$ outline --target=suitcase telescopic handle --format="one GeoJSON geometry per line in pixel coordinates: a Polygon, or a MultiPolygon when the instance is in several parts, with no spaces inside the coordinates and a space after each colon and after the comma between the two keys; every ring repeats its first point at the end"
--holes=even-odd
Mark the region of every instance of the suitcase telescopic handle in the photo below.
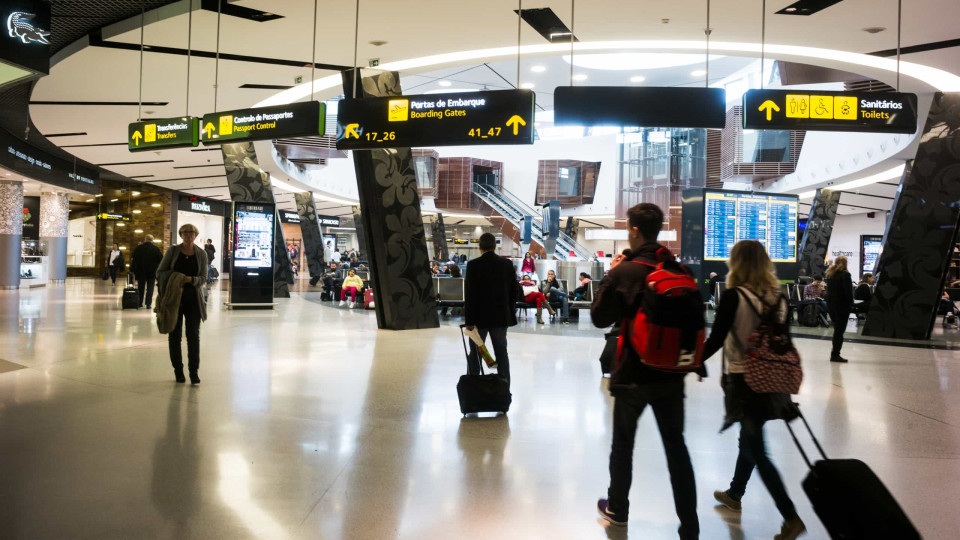
{"type": "MultiPolygon", "coordinates": [[[[467,347],[465,334],[464,333],[464,328],[468,325],[464,324],[459,325],[461,333],[461,338],[462,344],[464,348],[465,353],[468,364],[468,375],[469,373],[469,361],[470,353],[467,347]]],[[[481,358],[478,349],[478,363],[480,367],[480,374],[484,375],[485,373],[483,369],[483,362],[481,358]]]]}
{"type": "MultiPolygon", "coordinates": [[[[811,437],[813,442],[823,459],[828,459],[823,449],[802,413],[798,410],[799,416],[811,437]]],[[[808,466],[811,470],[813,466],[811,462],[795,434],[788,421],[784,421],[794,442],[808,466]]]]}

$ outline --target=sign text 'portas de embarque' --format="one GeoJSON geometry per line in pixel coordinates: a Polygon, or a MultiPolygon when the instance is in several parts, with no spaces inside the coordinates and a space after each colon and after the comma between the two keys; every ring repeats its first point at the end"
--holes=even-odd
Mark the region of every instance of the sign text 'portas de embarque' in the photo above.
{"type": "Polygon", "coordinates": [[[745,129],[797,130],[896,133],[911,134],[917,131],[917,95],[909,93],[881,92],[838,92],[807,90],[749,90],[743,96],[743,123],[745,129]]]}
{"type": "Polygon", "coordinates": [[[314,101],[275,106],[212,113],[203,115],[201,122],[201,140],[204,145],[220,144],[237,141],[245,141],[264,140],[285,137],[312,136],[324,135],[326,104],[314,101]]]}
{"type": "Polygon", "coordinates": [[[132,152],[148,150],[159,148],[196,147],[199,142],[199,119],[195,117],[180,117],[178,118],[153,119],[128,124],[128,149],[132,152]]]}
{"type": "Polygon", "coordinates": [[[344,150],[403,147],[423,147],[461,145],[532,144],[535,98],[532,90],[506,90],[462,93],[416,95],[376,98],[345,99],[338,104],[337,149],[344,150]]]}

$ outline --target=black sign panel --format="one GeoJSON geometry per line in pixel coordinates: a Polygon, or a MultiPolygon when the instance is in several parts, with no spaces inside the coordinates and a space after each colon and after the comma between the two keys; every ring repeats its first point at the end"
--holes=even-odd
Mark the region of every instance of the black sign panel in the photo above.
{"type": "Polygon", "coordinates": [[[403,147],[424,147],[462,145],[532,144],[535,97],[532,90],[508,90],[462,93],[414,95],[378,98],[345,99],[338,104],[337,149],[344,150],[403,147]]]}
{"type": "Polygon", "coordinates": [[[129,123],[128,128],[128,149],[132,152],[148,150],[159,148],[172,148],[197,146],[199,142],[199,119],[195,117],[181,117],[177,118],[153,119],[146,121],[129,123]]]}
{"type": "Polygon", "coordinates": [[[23,199],[23,213],[22,236],[23,240],[39,240],[40,204],[40,197],[32,196],[25,196],[23,199]]]}
{"type": "Polygon", "coordinates": [[[886,92],[838,92],[807,90],[748,90],[743,97],[743,123],[745,129],[799,130],[894,133],[913,134],[917,129],[917,98],[915,94],[886,92]]]}
{"type": "Polygon", "coordinates": [[[51,155],[11,135],[4,130],[0,128],[0,164],[29,178],[60,187],[92,194],[96,194],[99,175],[98,170],[76,165],[71,161],[67,161],[51,155]]]}
{"type": "Polygon", "coordinates": [[[214,200],[206,199],[194,196],[186,196],[180,195],[178,203],[178,210],[203,214],[225,216],[225,206],[223,202],[214,200]]]}
{"type": "Polygon", "coordinates": [[[318,224],[322,226],[328,226],[339,227],[341,223],[340,218],[335,216],[318,215],[318,224]]]}
{"type": "Polygon", "coordinates": [[[309,101],[276,106],[211,113],[203,115],[200,125],[203,145],[219,144],[241,140],[246,141],[263,140],[284,137],[319,136],[324,134],[326,105],[316,101],[309,101]]]}
{"type": "Polygon", "coordinates": [[[281,223],[294,224],[300,224],[300,219],[299,214],[295,211],[282,210],[278,210],[279,216],[281,223]]]}
{"type": "Polygon", "coordinates": [[[101,212],[96,215],[97,221],[113,221],[132,222],[132,214],[122,213],[101,212]]]}
{"type": "Polygon", "coordinates": [[[725,90],[717,88],[632,87],[598,86],[582,86],[578,87],[556,87],[554,95],[554,123],[558,125],[656,127],[693,128],[725,128],[726,108],[725,90]]]}
{"type": "Polygon", "coordinates": [[[0,21],[4,25],[0,32],[0,59],[37,72],[49,73],[49,64],[51,31],[50,20],[51,9],[48,2],[37,0],[4,0],[0,9],[0,21]]]}

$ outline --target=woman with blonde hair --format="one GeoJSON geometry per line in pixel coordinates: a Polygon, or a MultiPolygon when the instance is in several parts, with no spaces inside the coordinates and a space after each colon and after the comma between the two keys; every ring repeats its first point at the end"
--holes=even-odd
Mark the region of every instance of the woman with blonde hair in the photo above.
{"type": "Polygon", "coordinates": [[[188,349],[188,366],[191,383],[195,385],[201,383],[198,375],[200,350],[199,337],[201,321],[206,319],[206,300],[203,290],[203,286],[206,280],[208,263],[206,251],[195,244],[199,231],[195,225],[185,224],[177,231],[183,243],[170,247],[165,254],[157,271],[160,298],[166,300],[169,296],[171,304],[157,302],[158,321],[172,319],[166,315],[175,316],[175,324],[169,332],[168,341],[170,358],[175,374],[175,378],[178,383],[186,382],[183,371],[181,343],[184,321],[186,321],[186,337],[188,349]],[[168,308],[170,313],[160,314],[159,310],[168,308]]]}
{"type": "Polygon", "coordinates": [[[793,540],[805,532],[805,525],[799,517],[777,470],[767,454],[762,427],[766,421],[776,419],[793,420],[798,414],[788,394],[754,392],[745,381],[745,357],[751,335],[760,325],[761,315],[774,316],[780,323],[785,323],[788,315],[788,304],[782,293],[773,265],[762,244],[754,240],[742,240],[732,248],[726,280],[727,287],[720,299],[711,333],[704,347],[703,356],[705,360],[723,348],[723,374],[721,381],[725,395],[726,416],[723,426],[724,430],[734,423],[740,422],[739,453],[730,487],[725,491],[714,491],[715,500],[737,513],[742,509],[741,500],[752,472],[756,467],[784,520],[780,534],[776,535],[775,540],[793,540]]]}
{"type": "Polygon", "coordinates": [[[838,256],[826,272],[827,295],[826,299],[828,312],[832,320],[834,329],[830,362],[845,363],[849,361],[839,355],[843,344],[843,337],[853,305],[853,297],[852,278],[847,268],[847,256],[838,256]]]}

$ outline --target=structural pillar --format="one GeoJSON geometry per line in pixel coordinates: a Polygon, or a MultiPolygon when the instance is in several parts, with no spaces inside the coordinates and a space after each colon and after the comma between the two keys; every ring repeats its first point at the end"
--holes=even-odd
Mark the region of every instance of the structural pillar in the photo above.
{"type": "Polygon", "coordinates": [[[918,136],[920,142],[915,159],[905,169],[884,236],[883,249],[876,267],[876,286],[867,314],[863,335],[897,338],[928,339],[937,315],[937,309],[954,245],[960,212],[960,93],[935,93],[922,133],[918,136]]]}
{"type": "Polygon", "coordinates": [[[543,224],[545,259],[553,259],[556,254],[556,247],[560,232],[560,202],[557,200],[552,200],[544,204],[542,211],[543,212],[542,219],[543,224]]]}
{"type": "Polygon", "coordinates": [[[435,252],[435,256],[438,260],[445,261],[449,261],[450,257],[446,240],[445,226],[443,221],[443,217],[441,213],[437,213],[436,218],[431,225],[431,234],[435,252]]]}
{"type": "MultiPolygon", "coordinates": [[[[429,257],[421,212],[418,186],[413,167],[411,148],[391,148],[353,151],[361,211],[356,222],[358,236],[366,241],[365,253],[370,260],[378,328],[398,330],[439,327],[439,319],[429,265],[429,257]]],[[[401,95],[400,80],[397,72],[377,72],[370,77],[362,77],[358,69],[343,72],[344,95],[362,98],[401,95]]]]}
{"type": "Polygon", "coordinates": [[[23,219],[23,186],[21,182],[7,181],[0,181],[0,289],[17,289],[20,283],[21,253],[21,246],[23,219]]]}
{"type": "Polygon", "coordinates": [[[307,262],[309,273],[312,278],[318,279],[322,277],[324,270],[325,262],[329,260],[330,255],[325,252],[322,234],[316,211],[315,202],[312,192],[303,192],[294,194],[303,242],[304,255],[307,262]]]}
{"type": "Polygon", "coordinates": [[[40,221],[39,236],[43,251],[47,258],[48,282],[61,283],[66,279],[67,236],[69,215],[69,197],[67,193],[43,192],[40,199],[40,221]]]}
{"type": "Polygon", "coordinates": [[[798,277],[811,277],[824,272],[824,265],[841,194],[840,192],[826,189],[818,189],[814,197],[808,217],[807,225],[800,245],[798,261],[798,277]]]}

